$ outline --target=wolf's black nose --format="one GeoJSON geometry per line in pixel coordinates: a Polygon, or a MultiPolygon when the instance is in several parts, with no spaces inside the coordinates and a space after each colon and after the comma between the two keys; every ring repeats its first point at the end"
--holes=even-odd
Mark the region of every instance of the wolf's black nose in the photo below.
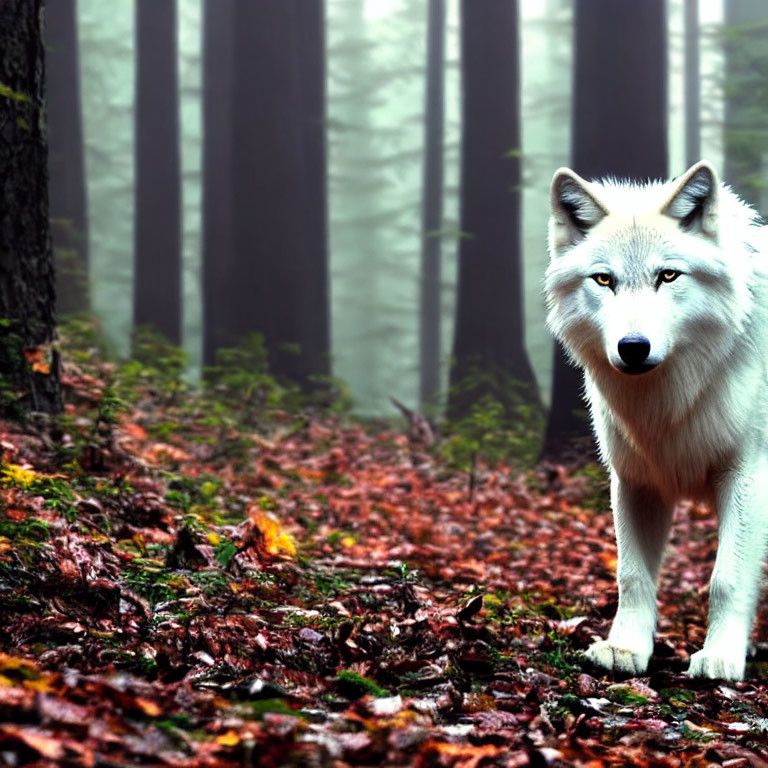
{"type": "Polygon", "coordinates": [[[631,368],[635,368],[643,364],[649,355],[651,346],[649,340],[643,336],[639,335],[628,335],[621,339],[618,344],[618,350],[620,358],[631,368]]]}

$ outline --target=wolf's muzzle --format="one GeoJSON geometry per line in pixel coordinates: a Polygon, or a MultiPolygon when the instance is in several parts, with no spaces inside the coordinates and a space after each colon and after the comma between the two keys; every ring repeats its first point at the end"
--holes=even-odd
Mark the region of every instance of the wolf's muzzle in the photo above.
{"type": "Polygon", "coordinates": [[[645,337],[641,335],[629,335],[622,338],[618,343],[618,352],[623,364],[618,367],[620,371],[629,374],[638,374],[647,372],[655,367],[657,363],[648,361],[648,357],[650,353],[651,347],[650,341],[645,337]]]}

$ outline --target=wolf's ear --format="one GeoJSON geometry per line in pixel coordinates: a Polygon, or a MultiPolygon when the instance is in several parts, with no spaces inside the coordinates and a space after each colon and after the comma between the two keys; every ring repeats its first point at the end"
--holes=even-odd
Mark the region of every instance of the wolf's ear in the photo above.
{"type": "Polygon", "coordinates": [[[716,239],[718,232],[718,196],[719,184],[716,173],[710,164],[705,161],[701,161],[693,166],[675,181],[672,193],[662,207],[662,213],[677,220],[681,229],[687,232],[703,234],[716,239]]]}
{"type": "Polygon", "coordinates": [[[554,256],[583,239],[589,230],[601,221],[607,214],[607,210],[590,189],[590,184],[569,168],[560,168],[554,175],[550,192],[551,214],[549,225],[550,252],[554,256]]]}

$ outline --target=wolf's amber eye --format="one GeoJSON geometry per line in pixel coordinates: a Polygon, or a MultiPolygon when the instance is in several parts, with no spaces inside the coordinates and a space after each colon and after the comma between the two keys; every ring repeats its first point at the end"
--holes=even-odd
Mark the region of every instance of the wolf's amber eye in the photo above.
{"type": "Polygon", "coordinates": [[[613,277],[609,274],[605,273],[598,273],[591,276],[600,286],[607,287],[613,289],[614,285],[613,277]]]}
{"type": "Polygon", "coordinates": [[[681,273],[676,270],[665,270],[659,273],[659,282],[670,283],[677,279],[681,273]]]}

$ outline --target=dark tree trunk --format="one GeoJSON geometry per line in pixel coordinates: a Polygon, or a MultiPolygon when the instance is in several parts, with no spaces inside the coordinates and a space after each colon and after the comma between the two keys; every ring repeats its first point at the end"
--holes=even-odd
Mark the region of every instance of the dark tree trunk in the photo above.
{"type": "Polygon", "coordinates": [[[668,158],[667,133],[667,29],[665,0],[611,0],[610,4],[598,0],[580,0],[575,4],[574,93],[572,124],[572,159],[574,170],[588,179],[609,175],[638,180],[666,178],[668,158]]]}
{"type": "MultiPolygon", "coordinates": [[[[664,0],[612,0],[608,3],[598,0],[580,0],[575,4],[574,89],[572,123],[572,163],[574,170],[588,179],[610,175],[643,181],[667,176],[667,60],[666,9],[664,0]]],[[[590,435],[581,393],[583,377],[580,371],[570,366],[559,346],[555,351],[551,409],[545,438],[544,457],[557,458],[575,442],[590,435]]]]}
{"type": "Polygon", "coordinates": [[[235,260],[233,237],[232,201],[234,157],[230,149],[232,138],[232,114],[236,104],[234,86],[234,12],[236,0],[204,0],[203,47],[203,187],[202,194],[203,216],[202,275],[203,317],[203,360],[206,365],[214,365],[216,349],[234,343],[231,319],[232,299],[229,295],[235,260]]]}
{"type": "Polygon", "coordinates": [[[49,346],[54,337],[54,276],[49,221],[44,85],[43,0],[3,0],[0,10],[0,320],[0,401],[5,411],[18,392],[22,392],[22,403],[34,410],[55,412],[61,409],[58,356],[49,346]]]}
{"type": "Polygon", "coordinates": [[[181,219],[176,14],[176,0],[137,0],[136,11],[137,68],[136,73],[136,170],[134,284],[134,326],[150,325],[175,345],[181,344],[181,219]]]}
{"type": "Polygon", "coordinates": [[[443,200],[444,70],[445,0],[429,0],[428,9],[427,60],[426,84],[422,222],[421,296],[420,311],[420,399],[423,406],[435,403],[440,385],[441,326],[441,239],[443,200]]]}
{"type": "MultiPolygon", "coordinates": [[[[239,3],[233,6],[232,98],[228,113],[231,120],[230,157],[219,180],[230,179],[230,220],[221,215],[217,226],[231,232],[231,255],[214,256],[219,244],[213,241],[210,229],[206,236],[206,277],[218,269],[215,285],[207,286],[206,316],[208,361],[216,347],[234,344],[256,331],[265,338],[272,370],[281,376],[307,384],[312,376],[326,374],[329,369],[327,285],[323,8],[320,0],[272,0],[256,3],[239,3]]],[[[206,82],[206,98],[210,97],[210,84],[206,82]]]]}
{"type": "Polygon", "coordinates": [[[303,142],[304,169],[298,183],[300,192],[303,183],[304,211],[303,227],[304,235],[304,254],[299,263],[299,298],[298,305],[301,358],[295,376],[303,381],[312,376],[328,376],[330,372],[330,323],[328,265],[327,151],[326,140],[326,76],[325,17],[323,0],[295,0],[298,25],[298,48],[300,112],[300,126],[303,142]]]}
{"type": "Polygon", "coordinates": [[[448,414],[452,420],[466,414],[474,401],[488,392],[502,401],[512,379],[525,388],[527,397],[539,403],[535,380],[524,345],[520,233],[521,174],[520,167],[518,7],[517,1],[461,0],[461,35],[463,78],[461,189],[461,227],[463,234],[459,255],[457,308],[448,414]]]}
{"type": "Polygon", "coordinates": [[[300,194],[304,147],[301,131],[300,90],[298,56],[298,20],[294,0],[265,0],[258,3],[237,3],[235,10],[234,81],[237,100],[233,108],[233,139],[231,147],[235,165],[233,196],[235,263],[228,292],[233,312],[231,328],[232,341],[256,331],[263,336],[268,350],[270,366],[276,372],[295,378],[298,355],[286,351],[286,344],[299,344],[298,284],[302,277],[299,271],[304,249],[304,199],[300,194]]]}
{"type": "Polygon", "coordinates": [[[765,76],[768,69],[768,56],[766,52],[768,41],[768,8],[763,0],[727,0],[724,4],[724,22],[726,26],[725,49],[725,122],[724,128],[725,160],[724,178],[739,196],[756,205],[765,213],[768,203],[765,199],[765,163],[768,152],[768,139],[765,126],[765,114],[768,103],[768,81],[765,76]]]}
{"type": "Polygon", "coordinates": [[[699,20],[699,0],[685,0],[684,54],[685,60],[684,70],[685,74],[684,86],[685,90],[685,138],[686,162],[688,167],[701,160],[701,141],[700,137],[701,127],[700,104],[700,43],[699,20]]]}
{"type": "Polygon", "coordinates": [[[79,55],[75,0],[55,0],[47,4],[45,28],[47,63],[47,106],[49,137],[49,176],[50,214],[56,276],[57,312],[62,315],[89,309],[88,269],[87,203],[84,168],[80,88],[79,55]]]}

